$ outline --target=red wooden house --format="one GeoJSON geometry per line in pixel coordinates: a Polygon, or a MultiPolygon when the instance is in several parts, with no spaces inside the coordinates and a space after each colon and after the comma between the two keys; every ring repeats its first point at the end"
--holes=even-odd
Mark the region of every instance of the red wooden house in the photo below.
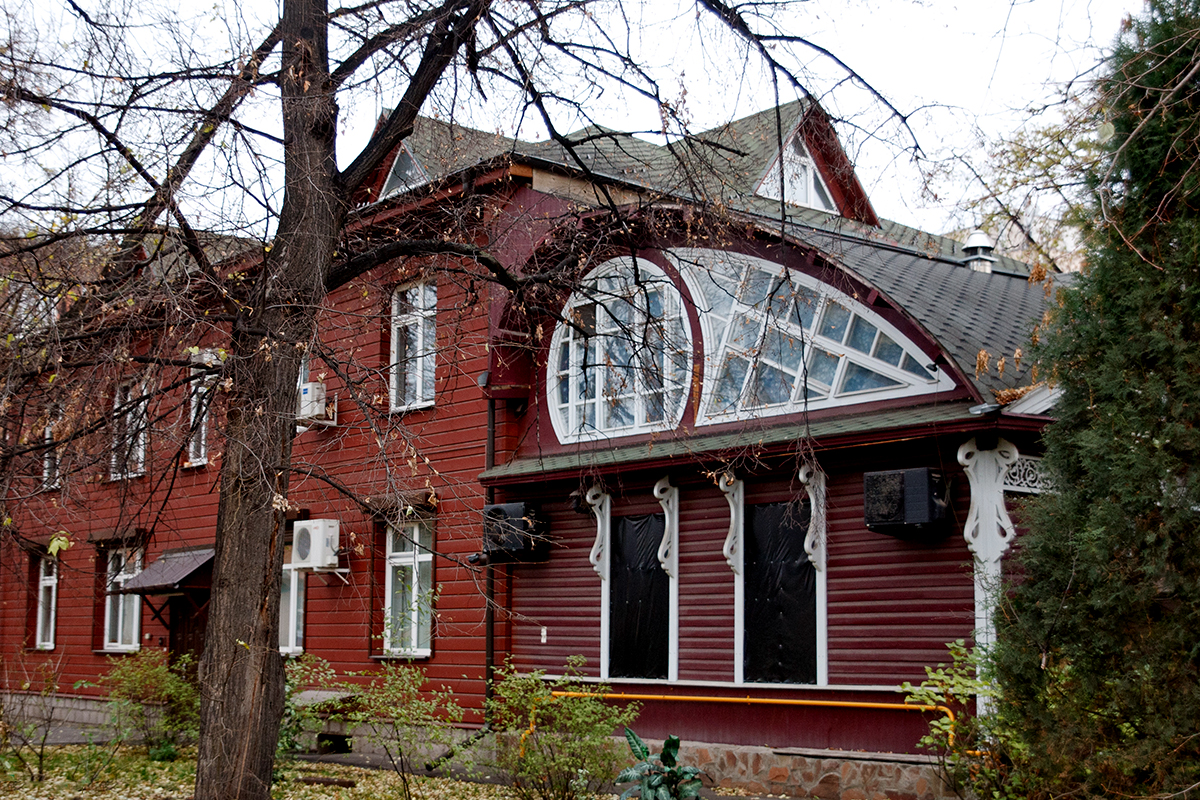
{"type": "MultiPolygon", "coordinates": [[[[987,636],[1001,556],[1013,534],[1005,494],[1039,489],[1035,455],[1053,393],[1033,383],[1020,352],[1047,299],[1024,265],[992,254],[985,240],[961,244],[878,219],[819,107],[797,103],[783,108],[784,129],[776,131],[774,109],[668,148],[594,127],[574,136],[574,152],[424,120],[365,199],[346,240],[375,242],[471,220],[473,240],[495,258],[487,264],[450,255],[389,261],[330,296],[301,387],[290,563],[285,569],[280,652],[312,652],[348,672],[391,657],[416,661],[479,715],[488,668],[509,657],[518,668],[559,673],[570,654],[587,657],[587,676],[644,701],[639,732],[725,746],[763,746],[799,757],[834,751],[914,753],[928,716],[905,708],[897,687],[946,657],[945,642],[987,636]],[[573,290],[536,278],[565,273],[573,290]]],[[[15,526],[35,545],[64,530],[77,543],[58,558],[9,546],[0,598],[2,652],[43,651],[61,661],[65,684],[96,677],[110,656],[149,646],[194,653],[202,643],[213,534],[218,436],[219,356],[197,340],[194,368],[215,375],[168,399],[142,402],[137,384],[115,382],[109,455],[89,480],[56,480],[69,451],[48,459],[10,497],[15,526]]],[[[823,777],[766,773],[752,778],[768,788],[815,786],[823,777]]],[[[714,772],[738,772],[713,752],[696,757],[714,772]]]]}

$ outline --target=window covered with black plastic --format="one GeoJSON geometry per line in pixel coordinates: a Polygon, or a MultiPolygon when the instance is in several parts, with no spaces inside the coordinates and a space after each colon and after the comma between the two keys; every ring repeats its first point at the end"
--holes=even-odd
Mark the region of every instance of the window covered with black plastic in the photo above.
{"type": "Polygon", "coordinates": [[[609,673],[610,677],[645,678],[666,678],[668,673],[669,595],[669,577],[658,561],[657,552],[665,531],[665,516],[661,514],[615,518],[612,523],[610,558],[610,652],[609,673]]]}
{"type": "Polygon", "coordinates": [[[744,676],[747,681],[782,683],[815,683],[817,678],[816,609],[816,572],[803,546],[812,512],[808,502],[747,506],[745,521],[745,617],[744,676]]]}

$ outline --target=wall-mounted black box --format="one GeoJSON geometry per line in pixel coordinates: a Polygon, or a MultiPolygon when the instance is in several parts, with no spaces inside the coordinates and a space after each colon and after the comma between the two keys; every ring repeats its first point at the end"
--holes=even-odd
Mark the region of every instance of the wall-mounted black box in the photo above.
{"type": "Polygon", "coordinates": [[[902,538],[928,539],[943,535],[946,531],[947,508],[946,485],[942,472],[928,468],[911,469],[864,473],[864,519],[869,530],[902,538]]]}

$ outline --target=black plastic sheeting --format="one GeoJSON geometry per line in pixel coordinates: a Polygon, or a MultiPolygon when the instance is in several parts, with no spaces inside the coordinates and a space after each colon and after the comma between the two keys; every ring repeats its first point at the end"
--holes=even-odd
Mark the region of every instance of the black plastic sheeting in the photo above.
{"type": "Polygon", "coordinates": [[[744,597],[745,611],[744,676],[746,681],[788,683],[815,683],[817,675],[816,630],[816,573],[803,547],[810,517],[810,508],[807,502],[802,505],[787,503],[747,506],[745,521],[744,597]]]}
{"type": "Polygon", "coordinates": [[[648,678],[667,678],[668,669],[669,601],[669,577],[658,561],[657,552],[665,531],[665,516],[661,514],[613,518],[610,541],[610,642],[609,673],[611,677],[648,678]]]}

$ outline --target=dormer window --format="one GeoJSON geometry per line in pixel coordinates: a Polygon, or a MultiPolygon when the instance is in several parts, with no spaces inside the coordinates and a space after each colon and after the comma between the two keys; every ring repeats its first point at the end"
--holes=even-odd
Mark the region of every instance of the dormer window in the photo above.
{"type": "Polygon", "coordinates": [[[403,143],[402,143],[379,197],[384,198],[392,195],[409,191],[429,182],[430,178],[403,143]]]}
{"type": "Polygon", "coordinates": [[[675,428],[681,418],[691,371],[691,337],[682,309],[681,296],[669,277],[659,268],[646,260],[623,259],[609,261],[593,272],[566,305],[551,344],[549,391],[555,429],[562,441],[577,441],[675,428]]]}
{"type": "Polygon", "coordinates": [[[755,191],[757,195],[775,200],[783,199],[790,204],[804,206],[834,213],[838,211],[799,133],[796,133],[785,143],[781,157],[776,160],[755,191]],[[782,167],[783,173],[783,197],[780,196],[780,171],[782,167]]]}

